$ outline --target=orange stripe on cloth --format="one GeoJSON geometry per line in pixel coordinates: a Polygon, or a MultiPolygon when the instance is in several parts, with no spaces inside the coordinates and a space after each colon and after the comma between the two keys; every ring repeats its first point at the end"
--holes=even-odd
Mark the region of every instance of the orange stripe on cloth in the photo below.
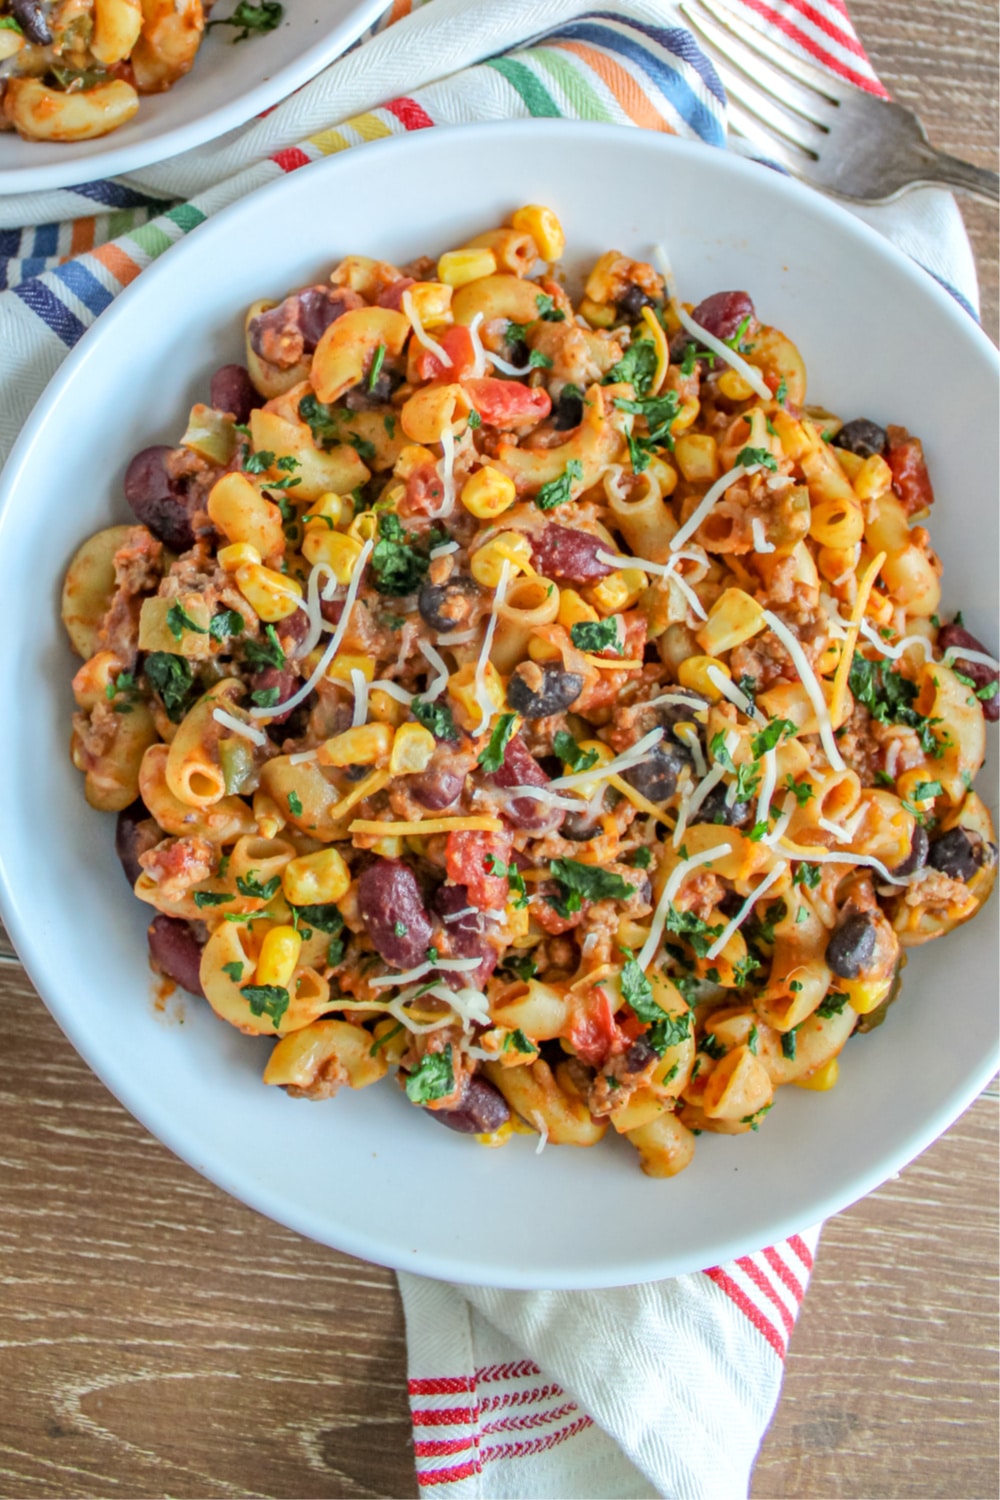
{"type": "Polygon", "coordinates": [[[655,109],[647,95],[628,71],[603,52],[577,41],[556,40],[547,44],[575,53],[604,82],[631,120],[638,126],[667,133],[676,133],[664,117],[655,109]]]}
{"type": "Polygon", "coordinates": [[[73,258],[92,249],[95,235],[95,222],[93,218],[82,218],[73,222],[68,258],[73,258]]]}
{"type": "Polygon", "coordinates": [[[411,13],[412,7],[412,0],[393,0],[389,22],[391,24],[411,13]]]}
{"type": "Polygon", "coordinates": [[[117,245],[111,241],[92,251],[93,258],[98,261],[125,287],[140,274],[141,267],[117,245]]]}

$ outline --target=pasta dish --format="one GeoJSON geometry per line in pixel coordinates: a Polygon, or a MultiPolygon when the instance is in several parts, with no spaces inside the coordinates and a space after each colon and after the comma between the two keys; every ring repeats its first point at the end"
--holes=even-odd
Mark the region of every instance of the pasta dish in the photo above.
{"type": "Polygon", "coordinates": [[[831,1089],[847,1039],[881,1023],[898,990],[905,952],[971,919],[990,894],[998,859],[990,815],[973,787],[998,702],[998,665],[958,617],[943,623],[939,564],[926,525],[934,495],[920,441],[903,428],[807,405],[804,359],[789,337],[761,320],[747,291],[718,291],[693,307],[682,303],[664,250],[645,262],[608,250],[573,300],[559,271],[565,234],[551,209],[528,204],[504,226],[405,267],[350,254],[321,282],[248,308],[245,363],[218,369],[176,447],[147,447],[128,463],[123,490],[136,522],[106,528],[79,547],[64,582],[63,619],[78,656],[72,753],[91,806],[117,814],[117,849],[135,896],[152,908],[151,962],[241,1032],[271,1040],[263,1081],[314,1101],[394,1075],[410,1103],[492,1147],[526,1131],[554,1144],[595,1145],[610,1129],[629,1140],[649,1176],[673,1176],[690,1162],[698,1134],[757,1131],[781,1086],[831,1089]]]}

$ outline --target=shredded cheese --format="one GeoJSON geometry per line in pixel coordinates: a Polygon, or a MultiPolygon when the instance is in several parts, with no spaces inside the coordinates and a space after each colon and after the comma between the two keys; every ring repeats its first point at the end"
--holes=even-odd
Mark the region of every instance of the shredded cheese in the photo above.
{"type": "Polygon", "coordinates": [[[678,848],[689,821],[701,806],[707,796],[724,777],[724,768],[716,763],[688,796],[682,798],[678,810],[678,816],[672,839],[673,847],[678,848]]]}
{"type": "Polygon", "coordinates": [[[670,874],[655,910],[648,936],[636,959],[641,969],[646,970],[655,956],[665,927],[667,910],[689,873],[695,869],[729,853],[730,849],[729,843],[723,843],[702,851],[686,860],[682,860],[670,874]]]}
{"type": "Polygon", "coordinates": [[[260,730],[248,724],[221,708],[214,708],[213,713],[213,718],[239,736],[258,746],[264,746],[267,742],[267,735],[260,730]]]}
{"type": "Polygon", "coordinates": [[[586,663],[597,669],[606,670],[634,670],[640,668],[643,664],[641,659],[617,657],[613,658],[600,657],[589,653],[581,653],[586,663]]]}
{"type": "Polygon", "coordinates": [[[527,798],[557,808],[574,812],[580,812],[582,804],[579,799],[564,797],[550,791],[548,787],[542,786],[531,785],[527,786],[516,786],[506,789],[508,798],[527,798]]]}
{"type": "Polygon", "coordinates": [[[396,701],[409,706],[413,700],[414,694],[408,691],[395,682],[388,679],[375,679],[370,685],[370,691],[381,691],[396,701]]]}
{"type": "Polygon", "coordinates": [[[273,717],[276,707],[283,712],[291,710],[308,697],[325,674],[327,669],[337,654],[347,629],[351,614],[368,560],[374,547],[374,540],[370,538],[364,544],[355,564],[345,599],[341,617],[315,669],[309,678],[292,697],[269,709],[254,708],[249,711],[252,718],[273,717]]]}
{"type": "Polygon", "coordinates": [[[777,864],[764,878],[746,899],[735,916],[727,923],[722,932],[713,942],[706,955],[707,961],[713,961],[725,948],[735,933],[746,919],[756,904],[783,875],[789,866],[784,861],[777,864]]]}
{"type": "Polygon", "coordinates": [[[497,623],[497,613],[505,598],[512,571],[510,562],[505,558],[501,564],[500,573],[491,608],[490,614],[476,666],[474,682],[474,695],[481,717],[475,733],[481,733],[488,727],[494,706],[486,694],[485,673],[497,623]]]}
{"type": "Polygon", "coordinates": [[[838,725],[842,722],[850,671],[861,625],[875,580],[886,559],[886,552],[880,552],[872,560],[859,583],[857,595],[848,624],[847,632],[834,680],[829,709],[830,723],[838,725]]]}
{"type": "Polygon", "coordinates": [[[451,645],[465,644],[475,639],[478,633],[477,629],[468,629],[468,630],[452,632],[438,636],[438,644],[451,645]]]}
{"type": "Polygon", "coordinates": [[[486,996],[479,991],[472,988],[464,988],[453,990],[443,985],[432,985],[424,992],[449,1003],[463,1022],[464,1029],[468,1030],[472,1023],[488,1026],[492,1025],[486,996]]]}
{"type": "Polygon", "coordinates": [[[540,1155],[544,1150],[549,1138],[549,1133],[547,1125],[539,1111],[536,1110],[532,1112],[532,1118],[537,1127],[539,1135],[538,1143],[535,1149],[535,1154],[540,1155]]]}
{"type": "Polygon", "coordinates": [[[779,818],[773,829],[762,838],[761,842],[773,847],[783,838],[797,805],[797,800],[794,792],[789,792],[784,799],[779,818]]]}
{"type": "Polygon", "coordinates": [[[775,748],[765,751],[762,760],[762,778],[758,796],[755,822],[767,824],[769,817],[771,800],[776,786],[777,778],[777,765],[775,748]]]}
{"type": "Polygon", "coordinates": [[[456,489],[454,476],[455,446],[454,436],[450,424],[446,424],[441,433],[440,440],[442,448],[442,457],[436,466],[438,475],[442,482],[443,494],[441,505],[436,509],[427,513],[431,519],[445,519],[453,513],[456,499],[456,489]]]}
{"type": "Polygon", "coordinates": [[[640,811],[660,821],[664,821],[667,815],[662,809],[646,798],[624,779],[615,773],[607,777],[609,784],[636,807],[640,811]]]}
{"type": "Polygon", "coordinates": [[[444,367],[450,369],[453,365],[453,361],[442,346],[426,333],[413,301],[412,293],[408,288],[403,294],[401,299],[402,311],[409,321],[414,335],[419,343],[440,361],[444,367]]]}
{"type": "Polygon", "coordinates": [[[369,980],[371,987],[377,989],[414,983],[432,971],[445,971],[466,972],[478,968],[481,962],[478,957],[452,959],[439,959],[434,962],[427,961],[411,969],[394,974],[388,973],[378,975],[369,980]]]}
{"type": "Polygon", "coordinates": [[[605,780],[612,774],[619,773],[647,759],[654,746],[664,737],[664,729],[656,728],[648,733],[627,750],[604,765],[596,765],[591,769],[554,778],[549,784],[551,788],[563,788],[587,785],[596,780],[605,780]]]}
{"type": "Polygon", "coordinates": [[[412,990],[409,994],[396,996],[392,1001],[375,998],[364,1001],[351,1001],[341,998],[336,1001],[335,1010],[343,1012],[382,1010],[395,1019],[414,1035],[426,1034],[454,1024],[456,1017],[450,1009],[426,1023],[416,1022],[405,1006],[417,996],[412,990]]]}
{"type": "Polygon", "coordinates": [[[351,682],[354,695],[354,706],[352,718],[352,727],[361,727],[367,722],[368,706],[368,683],[364,673],[359,668],[352,668],[350,674],[351,682]]]}
{"type": "Polygon", "coordinates": [[[474,317],[468,328],[473,347],[475,363],[470,375],[474,378],[482,378],[486,372],[486,364],[487,356],[479,335],[479,328],[484,318],[483,312],[478,312],[474,317]]]}
{"type": "Polygon", "coordinates": [[[469,915],[477,915],[480,909],[470,905],[454,913],[445,915],[441,918],[444,924],[451,924],[460,920],[469,915]]]}
{"type": "Polygon", "coordinates": [[[914,876],[904,877],[894,876],[876,856],[859,853],[840,853],[828,851],[824,848],[816,848],[797,845],[785,837],[781,841],[781,847],[797,859],[819,864],[827,863],[853,865],[863,864],[875,869],[892,885],[907,886],[913,878],[924,872],[920,871],[914,872],[914,876]]]}
{"type": "Polygon", "coordinates": [[[292,754],[289,758],[289,764],[296,765],[315,762],[319,752],[315,749],[305,751],[292,754]]]}
{"type": "Polygon", "coordinates": [[[820,738],[830,766],[837,771],[844,771],[846,767],[835,741],[831,719],[822,689],[805,655],[800,643],[788,627],[769,610],[764,610],[763,618],[788,651],[804,688],[811,702],[817,717],[820,738]]]}
{"type": "Polygon", "coordinates": [[[671,551],[676,552],[697,530],[726,491],[742,479],[762,470],[764,466],[760,464],[750,464],[732,469],[713,483],[689,518],[679,529],[669,543],[671,551]]]}
{"type": "Polygon", "coordinates": [[[401,837],[421,836],[459,831],[499,832],[504,827],[500,819],[482,815],[478,816],[458,816],[412,821],[388,821],[357,819],[350,826],[349,830],[352,834],[359,833],[379,838],[396,836],[401,837]]]}
{"type": "Polygon", "coordinates": [[[330,566],[322,562],[317,564],[311,569],[307,582],[306,605],[309,618],[309,629],[305,637],[292,654],[294,659],[300,659],[308,655],[316,646],[324,628],[334,628],[324,620],[321,611],[320,589],[321,575],[326,574],[326,584],[335,578],[330,566]]]}
{"type": "Polygon", "coordinates": [[[429,556],[432,561],[440,557],[451,554],[459,550],[459,543],[456,541],[450,541],[430,549],[429,556]]]}
{"type": "Polygon", "coordinates": [[[759,726],[765,727],[767,722],[763,714],[720,668],[710,665],[706,670],[706,674],[722,695],[759,726]]]}
{"type": "Polygon", "coordinates": [[[426,659],[435,670],[437,675],[429,684],[424,693],[420,695],[420,701],[429,703],[437,700],[447,687],[449,672],[446,664],[438,651],[427,641],[420,639],[417,644],[419,649],[426,659]]]}
{"type": "Polygon", "coordinates": [[[902,638],[894,644],[888,644],[865,618],[860,623],[860,632],[870,644],[874,646],[880,654],[894,661],[899,659],[907,649],[915,645],[920,646],[924,652],[926,660],[934,658],[931,643],[925,636],[913,635],[902,638]]]}
{"type": "Polygon", "coordinates": [[[744,379],[762,399],[769,401],[773,399],[773,393],[758,370],[746,361],[734,350],[696,322],[680,303],[675,280],[665,249],[662,245],[656,245],[654,252],[664,276],[669,297],[682,327],[741,375],[744,379]]]}
{"type": "Polygon", "coordinates": [[[391,779],[389,771],[374,770],[370,773],[339,801],[327,810],[326,818],[329,823],[335,823],[341,821],[353,807],[387,785],[391,779]]]}
{"type": "Polygon", "coordinates": [[[707,700],[691,692],[677,692],[675,693],[666,693],[646,702],[642,707],[654,707],[662,704],[686,706],[691,706],[693,710],[705,710],[709,706],[707,700]]]}
{"type": "Polygon", "coordinates": [[[690,750],[694,763],[696,775],[700,778],[707,774],[708,768],[697,731],[694,727],[681,723],[674,726],[674,734],[690,750]]]}
{"type": "Polygon", "coordinates": [[[1000,671],[1000,662],[985,653],[959,646],[948,647],[943,658],[945,666],[952,667],[956,661],[965,661],[989,666],[996,671],[1000,671]]]}
{"type": "Polygon", "coordinates": [[[769,554],[775,551],[775,545],[767,540],[764,524],[761,518],[753,517],[751,521],[751,529],[754,551],[759,554],[769,554]]]}
{"type": "Polygon", "coordinates": [[[819,826],[829,832],[841,843],[849,843],[855,835],[867,816],[868,808],[867,804],[863,804],[845,824],[839,824],[831,820],[821,817],[817,821],[819,826]]]}

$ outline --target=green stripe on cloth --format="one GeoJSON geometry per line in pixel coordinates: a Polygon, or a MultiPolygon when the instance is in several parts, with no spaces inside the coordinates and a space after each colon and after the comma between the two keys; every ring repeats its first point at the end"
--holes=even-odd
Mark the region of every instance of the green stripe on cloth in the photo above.
{"type": "Polygon", "coordinates": [[[182,203],[167,211],[165,217],[173,221],[186,233],[205,221],[207,216],[190,203],[182,203]]]}
{"type": "Polygon", "coordinates": [[[131,239],[147,254],[152,257],[160,255],[174,243],[174,239],[154,222],[140,226],[131,232],[131,239]]]}
{"type": "Polygon", "coordinates": [[[560,111],[544,86],[526,66],[509,58],[501,57],[487,60],[486,65],[501,74],[517,92],[533,117],[562,117],[560,111]]]}
{"type": "Polygon", "coordinates": [[[533,50],[533,58],[553,76],[570,106],[581,119],[611,123],[615,123],[617,117],[605,105],[597,91],[589,84],[581,71],[559,49],[540,48],[533,50]]]}

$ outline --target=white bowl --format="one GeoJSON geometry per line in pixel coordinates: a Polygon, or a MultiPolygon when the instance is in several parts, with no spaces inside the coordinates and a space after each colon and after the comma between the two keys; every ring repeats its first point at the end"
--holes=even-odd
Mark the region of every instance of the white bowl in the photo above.
{"type": "MultiPolygon", "coordinates": [[[[166,93],[141,97],[138,113],[129,123],[104,138],[78,143],[27,142],[12,132],[0,133],[0,195],[55,189],[125,173],[187,151],[238,127],[288,96],[340,56],[383,11],[387,0],[283,0],[285,12],[280,26],[271,32],[234,44],[235,28],[217,27],[207,32],[190,73],[166,93]]],[[[232,14],[237,0],[219,0],[214,15],[232,14]]]]}
{"type": "Polygon", "coordinates": [[[945,291],[858,221],[789,179],[715,150],[633,130],[545,121],[427,132],[350,152],[236,203],[146,271],[82,340],[45,393],[11,457],[0,494],[0,594],[8,621],[0,677],[6,725],[0,740],[0,885],[5,919],[33,980],[72,1042],[126,1106],[173,1150],[237,1197],[309,1236],[368,1259],[445,1278],[522,1287],[598,1287],[687,1272],[774,1241],[849,1205],[918,1154],[971,1102],[996,1067],[996,902],[974,923],[911,954],[903,997],[880,1030],[849,1042],[836,1091],[820,1095],[787,1087],[759,1135],[700,1138],[693,1167],[671,1182],[644,1178],[631,1147],[615,1139],[587,1151],[551,1148],[536,1158],[534,1138],[517,1138],[502,1151],[483,1150],[412,1109],[391,1082],[317,1106],[293,1100],[259,1081],[267,1048],[218,1021],[201,1001],[184,1002],[184,1026],[167,1024],[153,1004],[143,931],[150,913],[130,897],[112,848],[113,819],[89,810],[67,754],[73,663],[57,613],[61,576],[72,550],[91,531],[127,516],[120,481],[130,454],[148,443],[175,441],[215,365],[240,357],[244,306],[320,276],[347,251],[402,260],[462,243],[524,202],[550,202],[565,222],[572,265],[583,267],[608,246],[646,255],[656,239],[668,245],[683,296],[695,300],[719,288],[748,288],[762,317],[794,336],[811,371],[810,394],[837,412],[905,423],[924,438],[939,497],[931,532],[945,562],[945,600],[990,647],[996,647],[997,457],[994,447],[998,357],[984,336],[945,291]]]}

